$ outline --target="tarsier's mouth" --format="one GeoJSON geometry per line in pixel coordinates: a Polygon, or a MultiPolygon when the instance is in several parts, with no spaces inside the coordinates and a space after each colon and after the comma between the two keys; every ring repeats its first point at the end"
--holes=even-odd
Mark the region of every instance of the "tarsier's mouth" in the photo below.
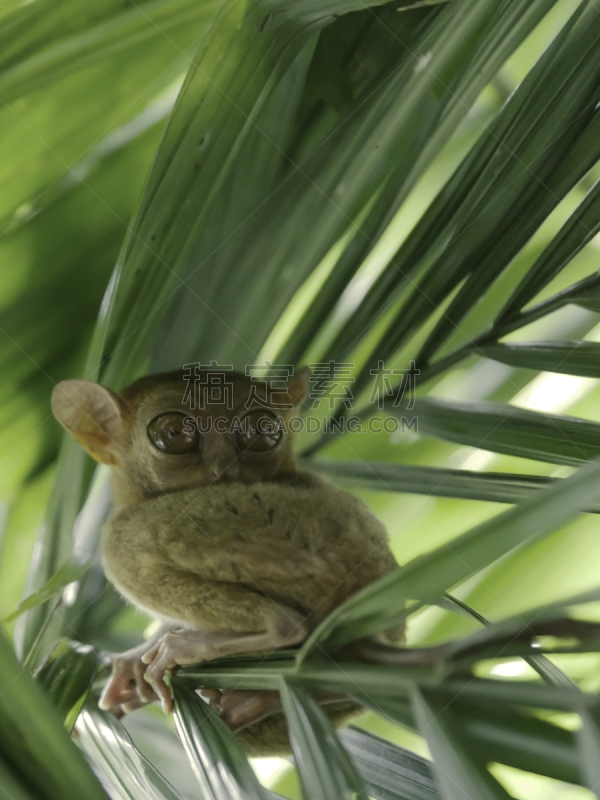
{"type": "Polygon", "coordinates": [[[221,484],[230,484],[236,482],[235,479],[225,474],[220,475],[213,478],[210,485],[221,484]]]}

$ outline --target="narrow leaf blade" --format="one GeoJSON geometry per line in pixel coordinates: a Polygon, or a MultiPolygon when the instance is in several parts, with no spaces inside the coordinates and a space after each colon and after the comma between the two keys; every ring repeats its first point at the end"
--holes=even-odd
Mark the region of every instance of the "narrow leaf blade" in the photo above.
{"type": "Polygon", "coordinates": [[[478,349],[479,355],[516,367],[522,367],[538,371],[544,371],[595,378],[600,378],[600,344],[595,342],[577,341],[570,342],[530,342],[488,345],[478,349]]]}
{"type": "Polygon", "coordinates": [[[479,800],[510,800],[510,796],[472,754],[462,738],[459,723],[448,708],[447,699],[438,697],[435,693],[416,689],[413,695],[413,705],[422,735],[426,738],[434,759],[435,770],[446,800],[465,800],[465,797],[475,797],[479,800]]]}
{"type": "Polygon", "coordinates": [[[349,756],[340,743],[333,726],[313,700],[288,681],[283,681],[281,695],[288,722],[290,738],[305,800],[328,800],[332,797],[351,800],[355,792],[357,797],[363,800],[367,798],[364,783],[359,776],[349,756]]]}
{"type": "MultiPolygon", "coordinates": [[[[543,476],[509,473],[494,473],[436,467],[429,467],[363,460],[357,461],[325,459],[306,459],[306,467],[355,487],[378,491],[416,494],[514,504],[529,497],[550,484],[558,484],[560,480],[543,476]]],[[[600,506],[588,506],[588,511],[600,514],[600,506]]]]}
{"type": "MultiPolygon", "coordinates": [[[[541,413],[506,404],[483,401],[469,403],[431,398],[415,401],[413,412],[418,418],[419,432],[438,438],[491,451],[558,464],[576,465],[600,455],[600,425],[580,418],[541,413]]],[[[392,413],[400,415],[401,407],[389,407],[392,413]]]]}
{"type": "Polygon", "coordinates": [[[387,800],[438,800],[441,796],[434,776],[431,762],[407,750],[378,737],[366,731],[351,727],[343,730],[339,734],[339,738],[352,757],[364,779],[368,781],[368,792],[376,798],[383,797],[387,800]]]}
{"type": "Polygon", "coordinates": [[[302,649],[299,658],[304,659],[318,642],[337,646],[341,644],[400,624],[409,614],[426,603],[434,602],[453,586],[487,566],[519,545],[537,540],[548,535],[568,522],[587,504],[600,498],[600,462],[594,461],[561,483],[558,488],[551,486],[529,499],[458,537],[446,545],[415,559],[402,568],[390,573],[359,592],[325,620],[302,649]],[[418,602],[407,610],[406,604],[410,598],[418,602]]]}
{"type": "Polygon", "coordinates": [[[26,611],[48,601],[58,592],[65,588],[67,585],[78,580],[86,574],[90,565],[86,563],[84,565],[71,559],[62,565],[52,577],[36,592],[30,595],[22,601],[14,612],[4,619],[5,623],[12,621],[26,611]]]}
{"type": "Polygon", "coordinates": [[[175,724],[205,797],[209,800],[267,800],[271,796],[259,783],[242,750],[241,746],[232,733],[204,701],[179,680],[172,680],[172,689],[175,701],[175,724]]]}
{"type": "Polygon", "coordinates": [[[28,776],[29,781],[43,797],[49,800],[64,800],[64,796],[89,798],[89,800],[106,800],[106,795],[84,758],[70,739],[59,715],[45,692],[29,675],[16,658],[4,636],[0,632],[0,713],[3,723],[0,727],[0,749],[4,757],[21,773],[28,776]]]}
{"type": "Polygon", "coordinates": [[[137,749],[123,726],[113,715],[90,705],[81,714],[76,725],[81,744],[106,781],[118,795],[126,800],[182,800],[180,795],[137,749]]]}

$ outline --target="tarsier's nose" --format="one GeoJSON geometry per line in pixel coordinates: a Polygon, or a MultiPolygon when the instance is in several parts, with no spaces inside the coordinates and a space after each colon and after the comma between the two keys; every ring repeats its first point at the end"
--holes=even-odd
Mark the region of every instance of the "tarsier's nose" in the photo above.
{"type": "Polygon", "coordinates": [[[229,483],[236,480],[235,467],[227,467],[222,469],[217,465],[211,465],[209,468],[209,473],[215,483],[229,483]]]}
{"type": "Polygon", "coordinates": [[[221,466],[217,464],[211,464],[208,470],[210,475],[217,480],[222,479],[226,479],[226,470],[223,470],[221,466]]]}
{"type": "Polygon", "coordinates": [[[203,458],[205,466],[209,474],[215,481],[224,482],[235,480],[237,469],[237,461],[235,452],[233,452],[226,446],[225,437],[215,432],[211,431],[206,434],[204,439],[203,458]]]}

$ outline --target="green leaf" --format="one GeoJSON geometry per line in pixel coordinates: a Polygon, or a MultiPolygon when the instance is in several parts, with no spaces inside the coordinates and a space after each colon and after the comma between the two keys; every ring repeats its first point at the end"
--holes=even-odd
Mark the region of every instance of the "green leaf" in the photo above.
{"type": "Polygon", "coordinates": [[[588,292],[583,293],[579,296],[574,296],[572,302],[582,307],[597,313],[600,312],[600,292],[597,290],[593,290],[588,292]]]}
{"type": "Polygon", "coordinates": [[[353,759],[360,773],[367,782],[367,790],[370,795],[381,800],[436,800],[441,797],[433,775],[433,766],[431,762],[403,748],[397,746],[366,731],[351,727],[340,731],[339,736],[342,743],[353,759]]]}
{"type": "Polygon", "coordinates": [[[232,733],[203,700],[180,681],[175,678],[172,682],[172,689],[175,702],[175,723],[178,734],[188,755],[204,796],[208,800],[267,800],[271,795],[259,783],[242,750],[241,746],[232,733]]]}
{"type": "Polygon", "coordinates": [[[479,355],[516,367],[522,367],[538,371],[544,371],[595,378],[600,378],[600,344],[595,342],[577,341],[571,341],[563,342],[530,342],[488,345],[477,349],[479,355]]]}
{"type": "MultiPolygon", "coordinates": [[[[590,148],[586,138],[596,124],[592,99],[597,81],[587,70],[599,69],[600,60],[591,65],[585,53],[594,51],[599,22],[597,10],[590,3],[583,3],[512,96],[426,211],[341,332],[329,352],[335,360],[390,304],[390,293],[395,299],[399,288],[407,289],[402,305],[393,314],[368,356],[355,385],[363,386],[373,368],[382,360],[387,361],[465,279],[469,278],[423,347],[420,358],[426,361],[433,350],[454,332],[462,316],[491,286],[494,279],[520,249],[570,186],[594,163],[596,150],[590,148]],[[565,128],[566,117],[575,122],[565,128]]],[[[506,13],[518,12],[516,5],[506,13]]]]}
{"type": "Polygon", "coordinates": [[[483,763],[494,761],[526,771],[548,776],[558,780],[574,783],[581,783],[581,779],[575,734],[570,731],[539,718],[525,708],[518,708],[507,703],[495,703],[489,700],[485,701],[485,714],[481,714],[481,704],[461,698],[456,704],[456,714],[460,717],[461,730],[470,743],[470,747],[478,752],[483,763]]]}
{"type": "Polygon", "coordinates": [[[464,800],[465,796],[485,800],[509,800],[510,796],[491,775],[486,769],[485,764],[481,762],[473,755],[461,734],[460,726],[446,699],[437,695],[433,692],[415,689],[412,700],[421,733],[426,739],[433,756],[436,774],[446,800],[464,800]]]}
{"type": "MultiPolygon", "coordinates": [[[[558,484],[561,479],[554,479],[542,476],[508,473],[493,473],[435,467],[428,467],[363,460],[357,461],[325,459],[306,459],[306,467],[358,488],[380,491],[458,498],[513,504],[532,496],[538,491],[551,484],[558,484]]],[[[585,509],[594,513],[600,513],[600,506],[585,509]]]]}
{"type": "Polygon", "coordinates": [[[285,680],[281,684],[281,696],[287,719],[290,740],[305,800],[328,800],[332,797],[350,800],[355,796],[361,800],[367,800],[367,794],[364,782],[358,775],[350,757],[341,745],[332,724],[314,701],[290,682],[285,680]]]}
{"type": "MultiPolygon", "coordinates": [[[[286,363],[297,363],[315,338],[315,332],[335,307],[352,277],[373,251],[386,230],[390,232],[392,217],[420,177],[465,117],[465,112],[510,54],[529,33],[553,4],[552,0],[526,2],[519,1],[500,4],[471,3],[455,4],[434,20],[426,36],[408,41],[405,27],[398,36],[415,56],[428,60],[427,70],[413,69],[411,60],[396,78],[388,93],[388,125],[396,125],[399,145],[389,164],[390,169],[386,183],[366,209],[366,218],[355,223],[351,238],[319,291],[314,294],[312,301],[279,353],[277,358],[286,363]],[[434,79],[442,75],[445,87],[434,79]],[[435,86],[432,91],[422,87],[435,86]]],[[[399,259],[395,256],[377,283],[377,289],[369,292],[349,318],[322,360],[337,359],[360,339],[384,306],[388,307],[390,294],[409,283],[418,259],[411,257],[399,259]]],[[[372,159],[373,138],[361,151],[354,154],[353,170],[366,159],[372,159]]],[[[332,162],[342,161],[347,144],[344,140],[336,142],[329,156],[332,162]]],[[[318,215],[320,205],[310,211],[316,225],[323,224],[318,215]]],[[[422,20],[416,32],[420,33],[426,21],[422,20]]],[[[299,259],[297,252],[290,252],[290,258],[299,259]]],[[[313,195],[313,205],[320,202],[313,195]]]]}
{"type": "Polygon", "coordinates": [[[316,644],[334,646],[399,625],[412,612],[425,603],[435,601],[450,588],[481,570],[519,545],[537,540],[553,532],[569,521],[585,506],[600,496],[599,462],[595,461],[562,482],[558,488],[552,486],[435,550],[417,558],[385,576],[359,592],[330,615],[315,632],[301,650],[300,660],[313,650],[316,644]],[[419,602],[407,609],[406,602],[411,599],[419,602]]]}
{"type": "Polygon", "coordinates": [[[25,775],[17,777],[9,765],[6,764],[2,758],[0,758],[0,786],[3,792],[9,800],[41,800],[42,796],[33,792],[31,788],[27,785],[27,781],[25,775]]]}
{"type": "Polygon", "coordinates": [[[454,0],[401,0],[400,4],[399,11],[404,11],[425,6],[432,5],[436,5],[445,2],[450,2],[454,0]]]}
{"type": "MultiPolygon", "coordinates": [[[[496,452],[558,464],[577,465],[600,455],[600,424],[574,417],[546,414],[510,405],[483,401],[471,403],[428,398],[415,401],[411,413],[418,418],[419,433],[454,442],[496,452]]],[[[388,407],[388,411],[401,417],[401,407],[388,407]]]]}
{"type": "MultiPolygon", "coordinates": [[[[443,660],[448,659],[450,668],[458,671],[471,664],[484,659],[507,658],[516,655],[536,657],[535,652],[553,654],[558,653],[597,651],[600,643],[600,624],[562,617],[557,619],[550,613],[535,612],[531,614],[524,614],[517,618],[489,624],[484,629],[462,639],[438,646],[442,654],[446,650],[443,660]],[[548,647],[544,643],[544,637],[550,637],[551,643],[548,647]],[[543,638],[541,642],[535,641],[539,637],[543,638]]],[[[563,676],[562,680],[555,680],[555,672],[549,684],[579,690],[575,683],[563,676]]]]}
{"type": "MultiPolygon", "coordinates": [[[[367,707],[410,728],[416,728],[407,697],[415,685],[434,688],[447,704],[453,704],[470,752],[476,753],[482,764],[494,761],[568,782],[580,783],[579,766],[574,734],[538,718],[528,709],[539,707],[580,712],[594,702],[593,695],[584,695],[571,685],[547,686],[526,682],[475,679],[441,682],[441,676],[426,669],[350,662],[344,659],[337,663],[331,659],[303,662],[301,670],[292,676],[289,670],[289,661],[270,660],[268,667],[262,660],[243,660],[229,659],[229,664],[206,664],[180,671],[179,677],[192,685],[276,688],[281,676],[289,676],[294,682],[311,691],[326,689],[349,694],[367,707]]],[[[356,765],[363,776],[367,778],[359,760],[356,765]]]]}
{"type": "MultiPolygon", "coordinates": [[[[456,98],[457,81],[464,76],[464,94],[478,93],[469,83],[480,79],[481,70],[474,67],[465,75],[472,49],[477,49],[475,31],[481,31],[493,12],[488,3],[468,0],[469,14],[460,14],[453,3],[436,13],[423,9],[406,19],[408,31],[403,28],[404,21],[386,7],[380,23],[380,40],[385,51],[388,42],[382,34],[388,33],[405,47],[394,47],[384,72],[346,105],[339,123],[331,128],[311,122],[321,135],[304,150],[308,157],[284,179],[265,207],[259,221],[262,232],[240,242],[236,255],[246,269],[236,268],[236,274],[247,275],[255,263],[261,263],[261,270],[252,294],[241,301],[237,293],[228,292],[229,310],[222,301],[228,284],[218,283],[213,297],[231,327],[258,351],[278,318],[287,316],[285,310],[294,293],[320,262],[331,261],[331,253],[343,243],[349,251],[325,290],[316,294],[316,314],[289,337],[289,346],[276,357],[281,361],[294,361],[338,298],[370,247],[390,224],[396,209],[422,171],[464,115],[466,106],[456,98]],[[299,237],[300,221],[311,231],[310,237],[299,237]],[[426,143],[437,128],[440,134],[428,148],[426,143]],[[286,264],[285,279],[279,279],[282,262],[286,264]],[[427,59],[427,70],[419,67],[427,59]]],[[[372,48],[365,48],[363,60],[370,62],[382,47],[373,41],[372,48]]],[[[328,52],[324,41],[321,53],[324,63],[317,75],[329,74],[328,52]]],[[[200,347],[209,336],[219,353],[219,341],[205,324],[206,336],[196,338],[200,347]]],[[[374,23],[372,13],[361,14],[365,35],[374,23]]],[[[305,310],[313,316],[313,306],[310,302],[305,310]]],[[[347,63],[341,62],[340,71],[344,76],[347,63]]],[[[232,351],[240,354],[239,343],[232,351]]],[[[364,47],[362,35],[357,44],[364,47]]]]}
{"type": "Polygon", "coordinates": [[[523,82],[498,119],[501,124],[510,118],[513,104],[517,109],[516,119],[512,119],[508,130],[495,128],[481,144],[482,149],[491,139],[496,151],[489,173],[481,170],[477,176],[479,191],[473,192],[459,218],[460,233],[443,253],[444,275],[440,275],[438,264],[434,264],[425,280],[428,294],[425,301],[422,290],[407,302],[416,302],[419,307],[407,306],[411,313],[429,313],[466,277],[465,281],[427,339],[416,358],[417,363],[426,363],[460,325],[464,318],[484,295],[557,204],[597,161],[600,151],[590,143],[598,142],[599,122],[595,109],[598,77],[591,78],[590,71],[600,77],[600,58],[592,62],[588,56],[598,52],[597,43],[600,33],[600,15],[593,5],[584,3],[574,13],[575,25],[564,43],[562,33],[523,82]],[[477,213],[477,225],[472,224],[472,213],[477,213]],[[464,237],[469,241],[458,243],[457,238],[464,237]]]}
{"type": "Polygon", "coordinates": [[[597,796],[600,783],[600,766],[598,760],[598,755],[600,744],[600,710],[597,703],[582,711],[582,726],[577,732],[582,765],[582,770],[587,787],[597,796]]]}
{"type": "MultiPolygon", "coordinates": [[[[577,688],[575,683],[561,670],[552,662],[543,655],[534,655],[523,658],[527,664],[533,668],[549,685],[560,686],[567,686],[573,688],[577,688]]],[[[489,625],[492,623],[476,611],[467,604],[450,595],[445,593],[439,605],[444,608],[476,619],[484,625],[489,625]]],[[[532,614],[533,619],[537,619],[538,615],[532,614]]]]}
{"type": "Polygon", "coordinates": [[[28,784],[35,790],[37,796],[49,800],[64,800],[64,796],[75,797],[85,797],[91,800],[106,800],[106,795],[84,758],[70,739],[56,710],[52,705],[47,695],[19,663],[4,636],[0,632],[0,714],[2,721],[0,728],[0,753],[15,774],[26,776],[28,784]]]}
{"type": "Polygon", "coordinates": [[[95,704],[90,704],[80,715],[76,725],[81,745],[99,771],[107,785],[121,798],[126,800],[182,800],[181,796],[137,749],[122,724],[109,712],[100,711],[95,704]]]}
{"type": "Polygon", "coordinates": [[[235,657],[208,662],[191,667],[183,667],[177,673],[177,680],[188,687],[220,687],[222,681],[222,688],[236,688],[279,689],[281,682],[281,677],[293,677],[295,673],[295,653],[290,653],[283,657],[281,651],[275,651],[268,657],[261,657],[259,661],[246,657],[235,657]]]}
{"type": "MultiPolygon", "coordinates": [[[[431,671],[433,677],[446,680],[449,676],[469,673],[475,664],[482,661],[522,657],[528,664],[533,657],[540,659],[545,653],[555,656],[568,653],[598,652],[600,640],[600,624],[565,618],[554,618],[550,615],[538,612],[530,615],[487,625],[484,630],[463,638],[428,647],[399,648],[376,642],[365,642],[360,649],[360,655],[370,662],[431,671]]],[[[577,685],[548,661],[531,664],[547,681],[550,686],[565,687],[575,692],[579,691],[577,685]]]]}
{"type": "MultiPolygon", "coordinates": [[[[458,686],[453,693],[445,692],[442,684],[436,691],[445,695],[447,703],[453,705],[460,720],[461,733],[467,741],[470,752],[476,752],[481,763],[497,762],[522,770],[548,776],[558,780],[573,783],[581,783],[580,768],[575,736],[572,732],[540,719],[525,708],[517,707],[511,704],[510,681],[502,681],[502,687],[507,690],[503,702],[495,702],[488,697],[473,701],[468,700],[458,686]],[[482,702],[486,714],[481,714],[482,702]]],[[[407,700],[406,705],[382,696],[370,697],[364,694],[361,701],[377,713],[383,713],[403,726],[417,729],[407,700]]],[[[571,691],[566,697],[573,699],[574,695],[571,691]]]]}
{"type": "Polygon", "coordinates": [[[448,692],[449,696],[456,696],[456,693],[465,693],[465,700],[475,703],[488,702],[546,709],[554,709],[579,713],[584,707],[594,700],[593,696],[568,687],[560,687],[538,684],[528,681],[506,680],[472,679],[468,681],[453,680],[446,682],[443,687],[443,691],[448,692]]]}
{"type": "Polygon", "coordinates": [[[5,623],[14,620],[24,612],[41,604],[46,602],[69,584],[78,580],[88,572],[90,566],[88,563],[82,564],[78,561],[70,560],[65,563],[59,569],[50,579],[47,583],[36,592],[30,595],[21,602],[15,611],[3,620],[5,623]]]}
{"type": "Polygon", "coordinates": [[[550,282],[600,230],[600,183],[596,183],[584,199],[543,252],[530,268],[497,317],[497,321],[504,320],[516,314],[550,282]]]}
{"type": "Polygon", "coordinates": [[[67,730],[71,731],[77,719],[79,713],[91,689],[97,673],[103,663],[98,653],[90,646],[67,642],[61,642],[57,646],[49,659],[37,673],[35,677],[48,693],[58,711],[64,719],[67,730]]]}
{"type": "MultiPolygon", "coordinates": [[[[53,186],[54,196],[46,208],[41,200],[42,211],[11,237],[3,237],[4,246],[36,251],[29,268],[46,279],[28,285],[19,296],[19,306],[2,315],[0,323],[35,360],[23,382],[36,388],[40,418],[35,424],[52,435],[50,452],[42,452],[39,458],[53,458],[59,439],[59,425],[49,418],[50,375],[56,380],[77,376],[91,334],[94,316],[126,226],[125,221],[130,215],[160,130],[148,122],[153,116],[151,107],[146,115],[115,137],[105,155],[87,154],[93,169],[80,162],[75,166],[84,177],[83,182],[65,181],[53,186]],[[62,254],[50,272],[46,267],[49,251],[62,254]],[[69,234],[60,226],[66,218],[69,222],[69,234]],[[88,270],[81,270],[81,262],[88,265],[88,270]],[[78,232],[86,231],[84,238],[78,232]]],[[[57,467],[55,487],[50,495],[45,527],[36,550],[38,555],[27,577],[28,587],[35,589],[44,584],[71,555],[74,525],[82,505],[91,475],[91,461],[77,443],[65,435],[57,467]]],[[[20,650],[28,652],[47,618],[44,608],[38,607],[28,612],[19,628],[20,650]]],[[[41,649],[47,651],[55,638],[73,631],[52,621],[41,649]]],[[[53,194],[50,190],[41,194],[44,201],[53,194]]],[[[107,80],[105,84],[115,91],[113,80],[107,80]]],[[[87,372],[84,377],[92,379],[97,375],[87,372]]],[[[82,104],[78,98],[72,101],[79,108],[82,104]]],[[[150,81],[152,73],[146,70],[146,79],[150,81]]],[[[13,346],[22,361],[22,353],[13,346]]],[[[88,95],[94,96],[88,85],[88,95]]]]}
{"type": "Polygon", "coordinates": [[[166,36],[178,38],[178,30],[184,25],[200,34],[220,5],[213,0],[199,4],[186,0],[143,0],[134,7],[127,7],[117,0],[102,0],[89,8],[75,2],[49,2],[40,7],[25,6],[3,19],[0,28],[0,95],[6,103],[53,81],[67,73],[83,69],[91,63],[108,58],[117,51],[143,43],[150,47],[160,38],[166,36]]]}
{"type": "MultiPolygon", "coordinates": [[[[377,4],[355,0],[323,2],[259,2],[249,5],[239,0],[230,0],[215,18],[191,66],[153,164],[136,217],[125,242],[114,275],[116,294],[99,330],[107,331],[105,352],[114,354],[103,378],[111,385],[127,382],[138,374],[141,365],[147,362],[150,345],[156,341],[157,324],[181,287],[193,302],[198,324],[211,328],[210,339],[217,329],[229,346],[229,354],[221,348],[207,353],[207,358],[230,357],[234,344],[240,361],[257,356],[255,350],[244,346],[235,320],[226,309],[239,309],[240,294],[236,291],[234,303],[223,289],[220,302],[213,305],[210,290],[222,287],[215,279],[213,263],[207,260],[217,246],[248,218],[248,209],[259,205],[269,196],[274,178],[285,158],[280,143],[295,112],[302,84],[291,87],[285,106],[278,106],[278,121],[268,137],[269,173],[258,182],[244,182],[244,191],[229,192],[237,168],[254,169],[256,156],[247,146],[256,143],[255,129],[262,130],[262,113],[274,113],[268,102],[294,68],[303,75],[314,44],[316,32],[334,22],[335,16],[377,4]],[[199,291],[191,287],[185,275],[194,270],[199,291]],[[233,227],[228,230],[220,219],[226,210],[233,227]],[[207,255],[195,270],[201,252],[207,255]],[[206,316],[198,318],[198,303],[206,316]]],[[[177,363],[181,363],[183,342],[176,332],[170,331],[178,343],[177,363]]],[[[202,341],[200,328],[186,332],[186,342],[194,332],[194,343],[202,341]]],[[[244,295],[244,309],[251,299],[244,295]]],[[[264,147],[264,134],[259,140],[264,147]]]]}
{"type": "Polygon", "coordinates": [[[490,680],[475,678],[445,680],[441,672],[421,663],[397,664],[393,666],[341,659],[334,661],[305,660],[299,668],[294,669],[290,661],[275,662],[267,667],[255,660],[237,661],[228,665],[212,663],[189,668],[179,673],[179,680],[190,686],[221,686],[225,688],[246,688],[277,689],[284,676],[308,691],[329,690],[350,695],[366,706],[374,708],[378,713],[389,714],[389,708],[399,701],[402,708],[402,724],[408,724],[404,700],[415,685],[456,693],[471,695],[474,703],[482,699],[486,701],[543,708],[577,711],[593,700],[593,696],[571,687],[546,685],[514,680],[490,680]]]}

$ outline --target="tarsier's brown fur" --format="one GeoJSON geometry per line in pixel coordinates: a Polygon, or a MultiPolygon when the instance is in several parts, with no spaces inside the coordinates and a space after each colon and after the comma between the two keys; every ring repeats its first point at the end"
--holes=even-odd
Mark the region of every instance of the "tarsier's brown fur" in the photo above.
{"type": "MultiPolygon", "coordinates": [[[[172,700],[162,676],[180,664],[195,663],[222,655],[270,651],[278,647],[298,644],[336,607],[361,588],[397,566],[388,546],[385,529],[361,501],[311,473],[296,471],[289,434],[284,430],[277,442],[264,451],[244,450],[226,423],[246,416],[250,389],[272,416],[289,425],[308,390],[308,370],[299,370],[282,391],[237,373],[201,372],[191,391],[182,371],[144,377],[118,396],[100,385],[85,381],[64,381],[53,393],[53,413],[96,460],[112,465],[115,512],[102,531],[103,564],[108,578],[129,601],[165,625],[154,640],[114,659],[113,676],[102,696],[103,707],[119,707],[127,711],[159,697],[168,711],[172,700]],[[167,412],[196,418],[200,432],[192,451],[176,455],[159,450],[149,437],[148,424],[167,412]],[[220,402],[203,403],[201,394],[210,380],[221,391],[220,402]],[[220,432],[211,425],[219,416],[223,421],[220,432]]],[[[252,756],[282,753],[289,749],[285,721],[272,692],[219,692],[206,695],[252,756]]],[[[358,708],[352,701],[334,697],[322,700],[324,710],[337,725],[346,721],[358,708]]],[[[401,642],[402,630],[389,632],[387,640],[401,642]]]]}

